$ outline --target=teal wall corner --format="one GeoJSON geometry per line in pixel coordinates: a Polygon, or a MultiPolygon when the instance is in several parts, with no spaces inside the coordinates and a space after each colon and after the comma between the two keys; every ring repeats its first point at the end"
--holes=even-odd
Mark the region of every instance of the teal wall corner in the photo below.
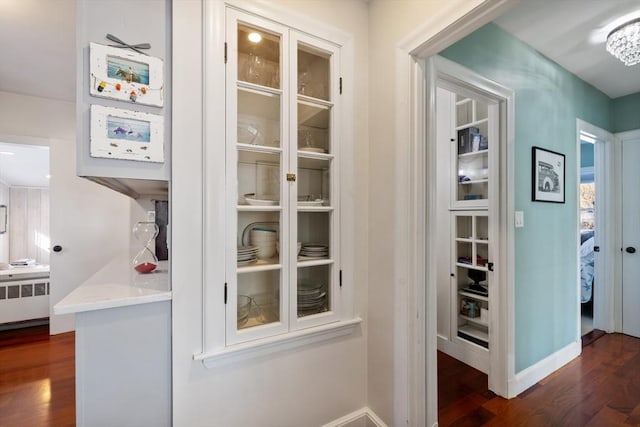
{"type": "Polygon", "coordinates": [[[612,106],[611,121],[612,119],[613,132],[622,132],[631,130],[640,129],[640,92],[633,94],[613,99],[612,106]]]}

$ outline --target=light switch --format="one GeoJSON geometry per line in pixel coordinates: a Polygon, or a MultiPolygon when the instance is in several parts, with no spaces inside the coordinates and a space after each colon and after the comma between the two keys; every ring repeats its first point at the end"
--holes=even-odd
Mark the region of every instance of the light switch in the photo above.
{"type": "Polygon", "coordinates": [[[516,228],[520,228],[524,227],[524,212],[522,211],[515,211],[515,226],[516,228]]]}

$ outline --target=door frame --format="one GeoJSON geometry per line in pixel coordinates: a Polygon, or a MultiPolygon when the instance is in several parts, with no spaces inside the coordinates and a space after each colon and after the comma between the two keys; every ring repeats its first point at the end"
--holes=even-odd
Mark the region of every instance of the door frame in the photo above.
{"type": "Polygon", "coordinates": [[[614,134],[615,141],[614,146],[614,170],[616,171],[614,175],[615,195],[615,205],[617,208],[616,217],[615,239],[614,248],[620,248],[620,250],[615,250],[616,257],[614,261],[615,281],[616,286],[613,291],[614,323],[614,330],[617,332],[622,332],[623,324],[622,302],[623,298],[623,238],[622,234],[623,230],[622,218],[623,208],[622,210],[623,195],[621,189],[622,185],[622,146],[624,141],[640,138],[640,129],[637,129],[629,131],[621,132],[614,134]]]}
{"type": "MultiPolygon", "coordinates": [[[[610,283],[609,287],[594,286],[593,293],[594,304],[593,309],[594,320],[593,327],[610,333],[616,330],[614,316],[615,310],[615,264],[617,241],[616,228],[620,222],[610,220],[616,217],[616,192],[614,170],[615,152],[614,135],[598,127],[580,119],[576,119],[577,168],[576,194],[580,195],[581,139],[581,131],[594,136],[597,141],[601,140],[602,144],[594,144],[594,155],[597,160],[594,165],[596,180],[596,203],[595,220],[598,231],[595,242],[603,249],[595,259],[595,283],[610,283]]],[[[577,309],[577,336],[581,337],[581,306],[580,297],[581,291],[580,268],[580,242],[577,240],[577,296],[578,300],[577,309]]],[[[580,235],[580,206],[579,199],[576,208],[578,235],[580,235]]]]}
{"type": "MultiPolygon", "coordinates": [[[[439,14],[430,17],[418,28],[397,44],[395,54],[395,86],[397,94],[395,101],[395,122],[394,137],[396,170],[401,171],[397,177],[395,189],[397,203],[395,212],[396,248],[394,262],[394,342],[393,367],[394,389],[394,425],[437,426],[437,316],[436,309],[437,293],[433,273],[425,263],[437,248],[435,239],[427,239],[429,228],[437,225],[435,209],[426,209],[436,201],[429,198],[434,194],[426,191],[426,167],[433,169],[434,157],[426,157],[427,125],[425,120],[429,106],[433,107],[435,100],[426,100],[426,59],[434,55],[499,16],[509,8],[517,4],[520,0],[492,0],[478,1],[471,4],[464,0],[449,1],[439,14]]],[[[507,172],[513,177],[513,166],[507,172]]],[[[512,316],[507,323],[514,325],[512,316]]],[[[514,364],[512,352],[510,364],[514,364]]]]}

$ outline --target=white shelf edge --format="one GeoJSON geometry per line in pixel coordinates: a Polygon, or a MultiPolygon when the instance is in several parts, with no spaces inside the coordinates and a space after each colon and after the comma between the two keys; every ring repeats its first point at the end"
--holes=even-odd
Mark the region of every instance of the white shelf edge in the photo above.
{"type": "Polygon", "coordinates": [[[297,266],[299,268],[318,266],[325,265],[329,265],[334,263],[333,259],[326,258],[318,259],[308,259],[310,258],[300,256],[298,259],[297,266]]]}
{"type": "Polygon", "coordinates": [[[316,108],[329,109],[334,105],[332,102],[304,95],[297,94],[298,103],[301,104],[316,108]]]}
{"type": "Polygon", "coordinates": [[[236,270],[237,274],[250,273],[268,271],[281,269],[282,265],[278,263],[267,263],[258,265],[252,264],[253,265],[238,266],[236,270]]]}
{"type": "Polygon", "coordinates": [[[470,98],[465,98],[459,101],[456,101],[455,105],[457,106],[466,104],[472,101],[472,99],[470,98]]]}
{"type": "Polygon", "coordinates": [[[469,238],[457,238],[454,240],[458,242],[469,243],[473,243],[474,241],[473,239],[469,238]]]}
{"type": "Polygon", "coordinates": [[[489,271],[487,267],[483,267],[475,265],[470,264],[466,264],[457,262],[456,265],[456,266],[469,269],[473,269],[481,271],[485,271],[485,272],[489,271]]]}
{"type": "Polygon", "coordinates": [[[475,126],[480,124],[487,123],[488,123],[489,119],[488,118],[484,118],[484,119],[477,120],[460,126],[456,126],[455,131],[460,130],[475,126]]]}
{"type": "Polygon", "coordinates": [[[309,328],[275,336],[234,345],[218,350],[193,354],[193,360],[202,362],[205,367],[210,369],[227,364],[255,358],[276,352],[295,348],[351,334],[362,321],[360,317],[309,328]]]}
{"type": "Polygon", "coordinates": [[[489,298],[485,296],[479,295],[464,291],[458,291],[459,295],[478,300],[483,301],[489,302],[489,298]]]}
{"type": "Polygon", "coordinates": [[[329,212],[334,210],[334,208],[330,206],[297,206],[297,211],[300,212],[329,212]]]}
{"type": "Polygon", "coordinates": [[[326,160],[326,161],[334,159],[334,155],[329,153],[319,153],[308,151],[306,151],[302,149],[298,149],[297,154],[298,152],[298,157],[311,159],[318,160],[326,160]]]}
{"type": "Polygon", "coordinates": [[[459,154],[458,153],[458,158],[474,157],[477,156],[487,154],[489,153],[489,149],[483,149],[485,150],[472,151],[467,153],[459,154]]]}
{"type": "Polygon", "coordinates": [[[243,205],[238,205],[236,209],[240,212],[256,212],[269,211],[271,212],[278,211],[282,210],[282,207],[278,206],[265,206],[243,205]]]}
{"type": "Polygon", "coordinates": [[[241,90],[259,95],[272,97],[275,96],[282,96],[282,90],[256,84],[246,82],[242,81],[237,81],[237,86],[239,90],[241,90]]]}
{"type": "MultiPolygon", "coordinates": [[[[474,180],[458,182],[459,185],[467,185],[479,183],[488,183],[488,178],[483,178],[485,179],[474,180]]],[[[483,200],[485,199],[481,199],[479,200],[483,200]]]]}
{"type": "Polygon", "coordinates": [[[278,147],[274,147],[254,144],[241,143],[237,143],[236,147],[238,150],[250,152],[256,152],[274,154],[279,154],[282,152],[282,148],[278,147]]]}
{"type": "Polygon", "coordinates": [[[481,321],[479,317],[474,318],[459,314],[459,316],[469,322],[477,324],[488,328],[489,327],[488,323],[481,321]]]}
{"type": "MultiPolygon", "coordinates": [[[[485,342],[489,343],[488,333],[481,330],[471,325],[463,325],[458,327],[458,332],[462,332],[472,337],[485,342]]],[[[460,338],[462,337],[457,336],[460,338]]]]}

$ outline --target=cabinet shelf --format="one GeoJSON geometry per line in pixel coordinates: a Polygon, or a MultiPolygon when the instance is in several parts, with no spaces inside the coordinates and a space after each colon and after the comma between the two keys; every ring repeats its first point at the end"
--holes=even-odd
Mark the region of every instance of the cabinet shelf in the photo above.
{"type": "Polygon", "coordinates": [[[277,270],[282,267],[277,257],[269,260],[264,260],[258,259],[255,263],[247,265],[239,266],[237,268],[237,274],[246,273],[252,273],[266,271],[277,270]]]}
{"type": "Polygon", "coordinates": [[[297,208],[298,212],[330,212],[334,210],[334,208],[330,206],[298,206],[297,208]]]}
{"type": "Polygon", "coordinates": [[[489,298],[486,296],[484,296],[472,293],[471,292],[459,291],[459,295],[463,296],[477,300],[489,302],[489,298]]]}
{"type": "Polygon", "coordinates": [[[488,123],[489,119],[488,118],[485,118],[478,120],[458,126],[455,127],[455,131],[465,129],[471,127],[476,127],[482,124],[487,123],[488,123]]]}
{"type": "Polygon", "coordinates": [[[488,332],[481,327],[475,325],[468,324],[458,327],[458,337],[465,339],[482,346],[486,348],[488,347],[489,339],[488,332]]]}
{"type": "Polygon", "coordinates": [[[488,323],[481,320],[480,321],[480,317],[476,317],[474,318],[460,314],[459,317],[469,322],[477,324],[481,326],[488,327],[488,323]]]}
{"type": "Polygon", "coordinates": [[[238,205],[237,208],[238,212],[277,212],[282,210],[282,207],[278,206],[263,206],[243,205],[238,205]]]}
{"type": "Polygon", "coordinates": [[[468,185],[482,183],[488,183],[488,179],[486,178],[483,179],[473,180],[459,182],[458,184],[461,185],[468,185]]]}
{"type": "Polygon", "coordinates": [[[278,97],[282,94],[282,90],[270,87],[238,80],[237,85],[238,89],[242,91],[248,92],[259,95],[268,96],[278,96],[278,97]]]}
{"type": "Polygon", "coordinates": [[[279,147],[277,147],[253,144],[239,143],[237,145],[237,149],[240,151],[252,152],[261,153],[278,154],[282,152],[282,149],[279,147]]]}
{"type": "Polygon", "coordinates": [[[472,269],[482,271],[489,271],[487,267],[470,264],[461,263],[457,262],[455,266],[460,267],[468,269],[472,269]]]}
{"type": "Polygon", "coordinates": [[[321,99],[299,94],[297,95],[298,99],[298,104],[305,105],[316,108],[322,108],[328,110],[333,106],[332,102],[321,99]]]}
{"type": "Polygon", "coordinates": [[[482,155],[486,155],[489,153],[489,149],[485,149],[483,150],[473,151],[461,154],[458,154],[458,158],[465,158],[478,156],[482,155]]]}
{"type": "Polygon", "coordinates": [[[326,161],[331,160],[335,157],[334,156],[333,154],[324,153],[320,153],[308,151],[306,151],[303,149],[299,149],[298,152],[298,157],[301,158],[309,159],[320,160],[326,161]]]}
{"type": "Polygon", "coordinates": [[[300,268],[317,266],[334,264],[334,260],[327,258],[313,258],[301,256],[298,256],[298,261],[297,266],[300,268]]]}

